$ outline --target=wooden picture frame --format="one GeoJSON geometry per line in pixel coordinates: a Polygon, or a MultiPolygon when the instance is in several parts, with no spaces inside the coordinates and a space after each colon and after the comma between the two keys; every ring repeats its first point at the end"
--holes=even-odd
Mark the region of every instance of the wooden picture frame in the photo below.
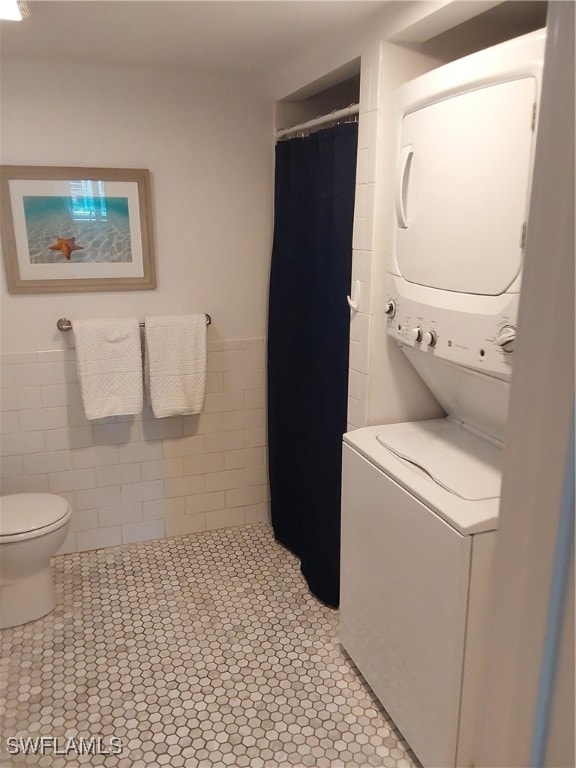
{"type": "Polygon", "coordinates": [[[156,275],[153,240],[150,174],[147,169],[136,169],[0,165],[0,219],[2,246],[8,292],[13,293],[43,293],[152,290],[156,288],[156,275]]]}

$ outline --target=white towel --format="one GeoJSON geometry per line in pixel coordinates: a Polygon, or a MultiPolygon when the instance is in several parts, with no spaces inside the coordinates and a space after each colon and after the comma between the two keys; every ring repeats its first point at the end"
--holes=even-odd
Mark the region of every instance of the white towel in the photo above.
{"type": "Polygon", "coordinates": [[[190,315],[150,317],[145,318],[146,354],[146,383],[150,402],[155,417],[159,418],[171,416],[200,413],[204,405],[206,386],[206,316],[202,314],[190,315]]]}
{"type": "Polygon", "coordinates": [[[118,415],[138,414],[143,407],[142,358],[138,318],[131,318],[115,319],[96,319],[74,320],[73,325],[76,347],[77,369],[85,412],[88,419],[95,419],[118,415]]]}

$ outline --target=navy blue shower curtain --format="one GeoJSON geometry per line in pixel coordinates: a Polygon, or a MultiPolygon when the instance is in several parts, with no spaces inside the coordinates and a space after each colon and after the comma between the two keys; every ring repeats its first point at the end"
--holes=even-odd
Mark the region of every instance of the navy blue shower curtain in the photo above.
{"type": "Polygon", "coordinates": [[[276,539],[300,558],[302,571],[313,594],[330,606],[339,605],[341,442],[346,426],[348,371],[349,309],[345,298],[350,291],[353,217],[358,124],[349,122],[305,137],[281,142],[276,145],[275,222],[270,282],[268,337],[268,435],[272,522],[276,539]]]}

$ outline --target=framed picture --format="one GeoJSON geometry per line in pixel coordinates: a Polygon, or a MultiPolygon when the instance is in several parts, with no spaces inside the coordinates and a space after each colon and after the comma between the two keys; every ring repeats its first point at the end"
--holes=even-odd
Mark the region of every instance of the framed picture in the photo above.
{"type": "Polygon", "coordinates": [[[0,219],[3,253],[8,289],[12,293],[47,293],[126,290],[150,290],[156,287],[151,208],[150,175],[148,170],[102,168],[22,166],[1,165],[0,170],[0,219]]]}

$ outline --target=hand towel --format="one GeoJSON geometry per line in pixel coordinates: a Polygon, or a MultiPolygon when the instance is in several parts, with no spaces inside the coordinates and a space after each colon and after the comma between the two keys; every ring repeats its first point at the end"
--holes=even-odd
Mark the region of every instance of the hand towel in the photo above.
{"type": "Polygon", "coordinates": [[[146,384],[150,403],[155,417],[160,418],[171,416],[200,413],[204,405],[206,386],[206,316],[202,314],[188,315],[149,317],[145,318],[146,354],[146,384]]]}
{"type": "Polygon", "coordinates": [[[129,317],[116,319],[94,319],[74,320],[73,325],[76,347],[77,370],[85,412],[88,419],[95,419],[118,415],[138,414],[143,407],[142,358],[138,318],[129,317]]]}

